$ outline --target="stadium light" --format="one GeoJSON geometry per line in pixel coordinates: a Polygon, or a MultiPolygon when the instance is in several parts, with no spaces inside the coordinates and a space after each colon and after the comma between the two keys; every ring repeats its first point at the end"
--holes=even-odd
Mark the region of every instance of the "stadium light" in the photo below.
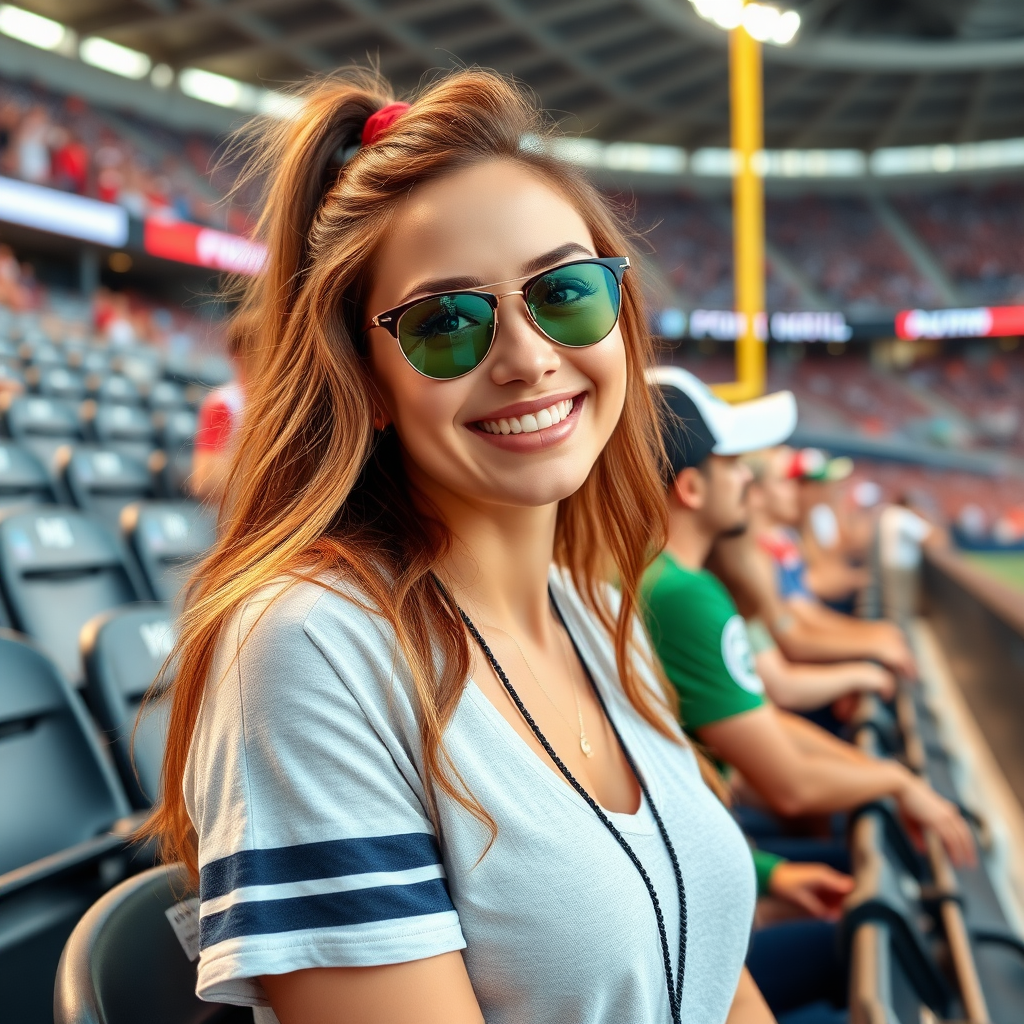
{"type": "Polygon", "coordinates": [[[255,104],[248,94],[252,91],[252,87],[232,78],[195,68],[185,68],[179,74],[179,87],[183,93],[197,99],[224,107],[246,110],[252,109],[255,104]]]}
{"type": "Polygon", "coordinates": [[[742,24],[751,37],[760,42],[786,46],[792,42],[800,28],[801,20],[799,13],[792,10],[782,11],[772,5],[755,2],[746,3],[742,0],[691,0],[696,12],[706,20],[725,30],[735,29],[742,24]]]}
{"type": "Polygon", "coordinates": [[[36,47],[48,50],[59,50],[65,42],[69,34],[65,26],[58,22],[12,5],[2,4],[0,8],[0,32],[12,38],[36,47]]]}
{"type": "Polygon", "coordinates": [[[93,66],[124,77],[137,80],[147,76],[153,63],[146,54],[115,43],[100,37],[88,37],[81,42],[79,49],[79,56],[82,61],[93,66]]]}

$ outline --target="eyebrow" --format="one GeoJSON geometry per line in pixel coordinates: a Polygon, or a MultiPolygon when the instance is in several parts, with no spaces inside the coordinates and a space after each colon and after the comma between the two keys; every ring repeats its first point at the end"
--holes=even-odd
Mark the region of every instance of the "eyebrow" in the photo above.
{"type": "MultiPolygon", "coordinates": [[[[518,277],[509,280],[511,282],[527,278],[549,267],[554,266],[572,256],[595,257],[594,253],[580,243],[568,242],[525,262],[521,267],[523,273],[518,277]]],[[[419,283],[409,290],[398,305],[401,305],[417,296],[425,296],[445,291],[470,290],[483,286],[480,277],[462,276],[425,280],[419,283]]]]}

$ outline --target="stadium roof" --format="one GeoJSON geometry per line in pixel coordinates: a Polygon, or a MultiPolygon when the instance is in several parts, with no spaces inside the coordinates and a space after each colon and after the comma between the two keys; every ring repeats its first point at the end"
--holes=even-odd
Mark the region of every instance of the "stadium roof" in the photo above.
{"type": "MultiPolygon", "coordinates": [[[[273,87],[370,56],[399,86],[408,87],[433,70],[459,64],[478,64],[514,74],[538,92],[545,107],[571,116],[570,127],[599,138],[673,144],[690,148],[727,145],[727,33],[700,18],[689,0],[74,0],[21,0],[19,5],[64,22],[82,36],[97,35],[143,52],[174,69],[194,67],[273,87]]],[[[1024,134],[1024,5],[1020,0],[788,0],[803,18],[800,32],[792,46],[765,46],[766,145],[770,148],[873,148],[1007,138],[1024,134]]]]}

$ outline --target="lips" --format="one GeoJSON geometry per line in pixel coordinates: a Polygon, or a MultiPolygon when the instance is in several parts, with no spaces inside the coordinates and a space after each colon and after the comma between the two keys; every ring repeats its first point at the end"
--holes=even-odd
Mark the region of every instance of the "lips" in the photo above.
{"type": "Polygon", "coordinates": [[[566,419],[573,410],[573,399],[569,398],[555,403],[534,413],[525,413],[519,416],[510,416],[492,420],[479,421],[475,426],[487,433],[497,435],[523,434],[534,433],[554,426],[566,419]]]}

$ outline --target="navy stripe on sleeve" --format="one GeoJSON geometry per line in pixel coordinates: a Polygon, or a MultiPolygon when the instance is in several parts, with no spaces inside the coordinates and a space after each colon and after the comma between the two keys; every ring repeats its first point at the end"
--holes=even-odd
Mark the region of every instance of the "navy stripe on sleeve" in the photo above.
{"type": "Polygon", "coordinates": [[[225,910],[202,918],[200,924],[200,944],[203,949],[235,937],[350,925],[446,912],[454,910],[444,878],[437,878],[407,885],[393,885],[290,898],[239,903],[225,910]]]}
{"type": "Polygon", "coordinates": [[[216,860],[202,867],[200,874],[200,900],[205,901],[225,895],[238,888],[255,885],[266,885],[377,872],[399,871],[441,863],[435,837],[428,833],[405,834],[326,841],[274,848],[247,850],[216,860]]]}

